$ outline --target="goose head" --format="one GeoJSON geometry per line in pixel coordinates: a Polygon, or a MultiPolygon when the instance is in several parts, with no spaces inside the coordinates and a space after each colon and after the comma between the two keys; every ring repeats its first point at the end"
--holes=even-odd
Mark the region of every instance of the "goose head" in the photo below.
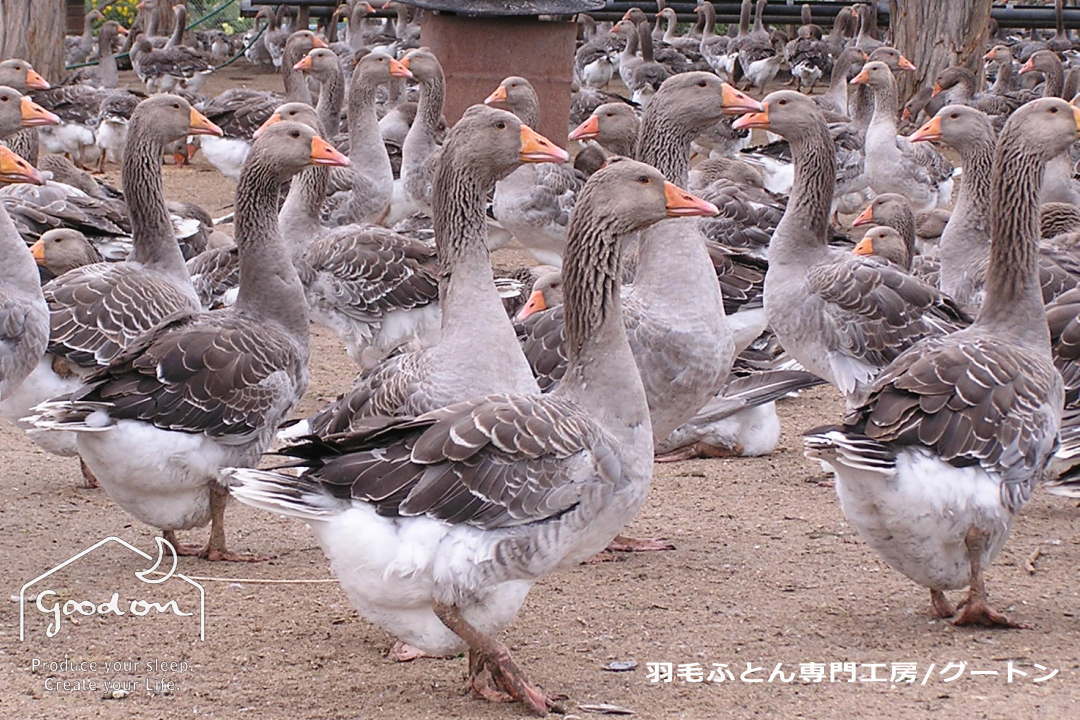
{"type": "Polygon", "coordinates": [[[327,78],[336,73],[340,62],[337,55],[331,50],[326,48],[313,48],[302,58],[293,65],[293,69],[320,79],[327,78]]]}
{"type": "Polygon", "coordinates": [[[11,87],[22,92],[27,92],[31,90],[46,90],[52,86],[40,75],[35,71],[30,63],[21,59],[13,58],[0,62],[0,85],[11,87]]]}
{"type": "Polygon", "coordinates": [[[949,105],[938,111],[935,116],[916,130],[908,139],[912,142],[930,142],[941,141],[957,150],[974,142],[991,140],[995,137],[991,120],[986,114],[974,108],[962,105],[949,105]]]}
{"type": "Polygon", "coordinates": [[[1080,109],[1058,98],[1047,97],[1031,101],[1017,109],[1009,118],[1001,134],[1003,137],[1008,132],[1017,133],[1026,153],[1030,152],[1044,161],[1048,161],[1070,148],[1080,135],[1080,109]]]}
{"type": "Polygon", "coordinates": [[[319,129],[319,120],[316,110],[307,103],[297,102],[289,102],[278,107],[253,134],[253,138],[258,138],[269,127],[283,121],[302,123],[315,130],[319,129]]]}
{"type": "Polygon", "coordinates": [[[288,121],[280,121],[264,129],[258,138],[253,141],[251,152],[256,162],[269,160],[269,164],[282,182],[311,165],[332,166],[349,166],[349,159],[334,148],[312,128],[304,124],[288,121]]]}
{"type": "Polygon", "coordinates": [[[869,61],[881,62],[888,66],[891,71],[914,71],[918,68],[895,48],[888,46],[880,46],[872,51],[869,56],[869,61]]]}
{"type": "Polygon", "coordinates": [[[315,48],[328,48],[328,44],[312,31],[308,30],[299,30],[291,34],[286,42],[286,52],[297,53],[297,55],[306,53],[315,48]]]}
{"type": "Polygon", "coordinates": [[[808,96],[792,91],[776,91],[765,97],[761,103],[761,111],[744,115],[733,122],[734,129],[754,128],[767,129],[788,139],[805,133],[807,129],[816,126],[825,127],[825,119],[817,105],[808,96]]]}
{"type": "Polygon", "coordinates": [[[739,115],[744,113],[761,111],[762,107],[759,102],[710,73],[695,71],[676,74],[664,81],[650,106],[650,112],[656,112],[655,108],[687,127],[706,127],[718,121],[725,115],[739,115]]]}
{"type": "Polygon", "coordinates": [[[951,66],[942,70],[938,75],[932,87],[931,97],[935,97],[941,93],[965,81],[973,87],[975,81],[974,74],[967,68],[960,66],[951,66]]]}
{"type": "Polygon", "coordinates": [[[0,145],[0,183],[6,184],[25,183],[36,185],[44,185],[45,181],[41,174],[28,162],[6,147],[0,145]]]}
{"type": "Polygon", "coordinates": [[[893,80],[892,70],[885,62],[874,60],[865,64],[860,72],[851,81],[851,85],[868,85],[873,88],[879,88],[884,87],[893,80]]]}
{"type": "Polygon", "coordinates": [[[876,226],[868,231],[855,247],[853,251],[856,255],[880,257],[900,267],[905,268],[909,266],[907,249],[905,241],[895,229],[887,226],[876,226]]]}
{"type": "Polygon", "coordinates": [[[443,152],[443,163],[456,163],[501,180],[522,163],[565,162],[569,159],[568,153],[523,123],[512,113],[483,105],[474,105],[468,109],[448,133],[443,152]]]}
{"type": "Polygon", "coordinates": [[[590,177],[578,198],[578,207],[586,205],[593,220],[618,233],[628,233],[651,225],[670,217],[717,216],[719,212],[715,205],[665,180],[662,174],[650,165],[626,158],[615,158],[590,177]]]}
{"type": "Polygon", "coordinates": [[[0,86],[0,136],[6,136],[15,132],[20,127],[34,127],[60,124],[60,118],[34,102],[27,96],[10,87],[0,86]]]}
{"type": "Polygon", "coordinates": [[[532,85],[526,78],[518,76],[510,76],[501,81],[495,90],[485,98],[484,103],[488,105],[501,104],[513,110],[527,104],[538,104],[538,97],[532,85]]]}
{"type": "Polygon", "coordinates": [[[52,274],[58,276],[72,269],[101,261],[101,256],[82,233],[76,230],[65,228],[48,230],[30,247],[31,253],[38,265],[45,267],[52,274]]]}
{"type": "Polygon", "coordinates": [[[557,268],[551,268],[539,276],[533,284],[531,293],[525,304],[516,316],[516,320],[520,322],[537,313],[562,304],[563,300],[563,281],[561,271],[557,268]]]}
{"type": "Polygon", "coordinates": [[[1031,55],[1020,69],[1020,74],[1037,71],[1046,74],[1061,68],[1062,63],[1058,56],[1052,50],[1039,50],[1031,55]]]}
{"type": "Polygon", "coordinates": [[[366,84],[385,84],[395,77],[409,78],[413,75],[401,62],[382,52],[370,52],[358,61],[353,71],[353,81],[360,79],[366,84]]]}
{"type": "Polygon", "coordinates": [[[909,225],[914,225],[914,216],[908,200],[904,196],[893,193],[883,193],[875,198],[855,219],[852,226],[879,225],[896,228],[898,221],[904,221],[909,225]]]}
{"type": "Polygon", "coordinates": [[[192,106],[182,97],[170,94],[159,94],[146,99],[138,104],[132,114],[132,121],[148,127],[166,143],[182,139],[190,135],[204,135],[223,136],[223,131],[192,106]]]}
{"type": "Polygon", "coordinates": [[[442,77],[442,68],[436,56],[429,50],[425,48],[418,48],[409,51],[402,59],[401,64],[410,72],[412,77],[421,82],[435,80],[442,77]]]}
{"type": "Polygon", "coordinates": [[[568,136],[570,140],[581,140],[594,139],[603,144],[607,141],[623,138],[630,138],[631,142],[637,136],[639,125],[638,117],[630,105],[621,102],[603,103],[597,107],[588,118],[572,131],[568,136]]]}

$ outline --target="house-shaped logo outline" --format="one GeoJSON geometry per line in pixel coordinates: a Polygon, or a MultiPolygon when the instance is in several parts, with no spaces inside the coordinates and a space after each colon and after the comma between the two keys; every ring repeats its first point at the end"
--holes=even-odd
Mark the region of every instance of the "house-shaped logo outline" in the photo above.
{"type": "Polygon", "coordinates": [[[136,579],[148,584],[158,584],[173,578],[179,579],[196,588],[199,594],[199,641],[205,641],[205,590],[202,585],[186,575],[175,572],[176,555],[171,543],[161,537],[155,537],[160,555],[157,559],[121,538],[114,536],[108,536],[86,548],[24,584],[19,590],[19,642],[25,641],[25,623],[26,593],[28,589],[39,582],[110,542],[114,542],[155,564],[148,570],[135,572],[136,579]],[[162,578],[155,580],[148,580],[143,576],[157,568],[162,559],[162,555],[166,546],[172,551],[173,569],[162,578]]]}

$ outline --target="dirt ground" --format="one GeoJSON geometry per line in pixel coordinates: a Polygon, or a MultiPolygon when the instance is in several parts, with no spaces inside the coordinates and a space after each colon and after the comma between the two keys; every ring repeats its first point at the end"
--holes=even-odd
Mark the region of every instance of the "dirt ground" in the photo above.
{"type": "MultiPolygon", "coordinates": [[[[780,404],[785,433],[777,451],[767,458],[697,461],[657,466],[652,494],[629,533],[670,538],[678,549],[575,568],[539,582],[503,638],[535,681],[550,692],[567,694],[570,717],[587,718],[604,703],[650,719],[887,717],[894,718],[1075,718],[1080,680],[1080,507],[1037,492],[987,576],[992,604],[1031,627],[1019,630],[960,629],[928,616],[928,594],[885,566],[842,518],[832,487],[802,454],[798,431],[839,416],[841,405],[832,389],[820,388],[780,404]],[[666,667],[649,663],[680,665],[672,682],[652,682],[666,667]],[[611,672],[611,662],[636,662],[630,671],[611,672]],[[915,682],[903,681],[904,664],[915,664],[915,682]]],[[[304,524],[231,504],[226,525],[231,549],[274,556],[264,564],[240,565],[181,558],[179,568],[205,587],[205,640],[198,641],[195,615],[65,617],[54,637],[47,636],[48,617],[36,610],[64,600],[105,602],[115,590],[125,611],[131,599],[174,600],[182,612],[197,607],[198,594],[176,578],[152,588],[131,574],[152,564],[113,543],[27,589],[27,640],[20,641],[19,596],[22,585],[107,536],[119,537],[153,556],[155,531],[133,522],[99,490],[82,490],[75,461],[44,455],[11,426],[0,427],[0,526],[5,532],[0,573],[11,600],[0,604],[0,718],[270,718],[336,720],[522,717],[520,707],[489,705],[463,694],[464,658],[395,664],[384,657],[391,638],[359,617],[328,573],[327,563],[304,524]]],[[[296,413],[307,413],[348,387],[354,370],[335,338],[316,328],[313,339],[311,388],[296,413]]],[[[193,168],[165,169],[169,196],[201,203],[213,215],[223,214],[234,184],[197,162],[193,168]]],[[[275,87],[277,80],[240,67],[215,82],[275,87]]],[[[202,543],[206,531],[191,531],[182,540],[202,543]]]]}

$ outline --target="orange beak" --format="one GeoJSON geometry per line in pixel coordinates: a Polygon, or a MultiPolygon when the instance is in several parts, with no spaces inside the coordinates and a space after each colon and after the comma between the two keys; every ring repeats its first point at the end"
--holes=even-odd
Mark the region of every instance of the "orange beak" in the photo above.
{"type": "Polygon", "coordinates": [[[913,71],[917,70],[917,66],[912,63],[912,62],[902,55],[901,55],[898,62],[898,68],[904,70],[913,71]]]}
{"type": "Polygon", "coordinates": [[[940,140],[942,136],[940,117],[936,116],[920,127],[908,138],[909,142],[932,141],[940,140]]]}
{"type": "Polygon", "coordinates": [[[760,112],[749,113],[740,117],[733,122],[732,127],[737,130],[756,128],[768,129],[770,124],[767,106],[764,106],[764,110],[760,112]]]}
{"type": "Polygon", "coordinates": [[[664,189],[667,213],[667,217],[715,216],[719,214],[718,208],[710,202],[696,196],[669,182],[665,182],[664,189]]]}
{"type": "Polygon", "coordinates": [[[500,85],[484,100],[484,104],[491,105],[495,103],[505,102],[507,99],[507,93],[504,86],[500,85]]]}
{"type": "Polygon", "coordinates": [[[874,222],[873,206],[872,204],[866,207],[856,218],[853,223],[853,226],[861,226],[871,224],[874,222]]]}
{"type": "Polygon", "coordinates": [[[214,135],[220,137],[224,135],[222,129],[210,121],[202,114],[194,108],[190,108],[190,112],[188,133],[194,135],[214,135]]]}
{"type": "Polygon", "coordinates": [[[520,142],[519,159],[525,163],[534,163],[553,162],[560,163],[568,161],[569,157],[568,152],[559,147],[543,136],[536,132],[523,123],[520,127],[520,142]]]}
{"type": "Polygon", "coordinates": [[[389,61],[389,71],[391,76],[401,78],[408,78],[410,79],[414,77],[412,73],[404,63],[392,58],[389,61]]]}
{"type": "Polygon", "coordinates": [[[850,82],[850,84],[855,85],[867,84],[869,81],[869,75],[866,69],[864,67],[850,82]]]}
{"type": "Polygon", "coordinates": [[[996,47],[988,51],[983,57],[984,61],[988,61],[994,59],[996,51],[996,47]]]}
{"type": "Polygon", "coordinates": [[[29,97],[25,96],[20,99],[21,126],[26,127],[34,127],[48,125],[60,125],[60,118],[32,101],[29,97]]]}
{"type": "Polygon", "coordinates": [[[31,68],[27,70],[26,79],[26,86],[31,89],[38,90],[47,90],[51,88],[51,85],[39,74],[31,68]]]}
{"type": "Polygon", "coordinates": [[[853,251],[855,255],[873,255],[873,244],[871,238],[867,237],[863,237],[855,247],[853,251]]]}
{"type": "Polygon", "coordinates": [[[37,264],[44,265],[45,261],[45,245],[43,240],[40,239],[31,246],[30,251],[37,264]]]}
{"type": "Polygon", "coordinates": [[[35,168],[8,148],[0,146],[0,182],[9,183],[27,183],[35,185],[44,185],[45,181],[35,168]]]}
{"type": "Polygon", "coordinates": [[[723,113],[729,115],[741,115],[745,113],[756,112],[761,112],[764,108],[762,104],[751,97],[743,93],[727,83],[722,83],[722,101],[723,113]]]}
{"type": "Polygon", "coordinates": [[[321,137],[316,135],[312,138],[311,145],[310,159],[313,165],[346,167],[350,165],[350,159],[342,154],[321,137]]]}
{"type": "Polygon", "coordinates": [[[1037,69],[1033,63],[1033,59],[1029,58],[1020,69],[1019,72],[1021,74],[1028,72],[1036,71],[1037,69]]]}
{"type": "Polygon", "coordinates": [[[123,26],[118,24],[116,29],[118,34],[125,35],[129,34],[129,30],[125,27],[123,26]]]}
{"type": "Polygon", "coordinates": [[[931,97],[935,97],[941,93],[943,90],[939,82],[935,82],[933,86],[932,85],[932,90],[931,97]]]}
{"type": "Polygon", "coordinates": [[[599,116],[592,115],[578,126],[568,136],[569,140],[584,140],[598,137],[600,133],[599,116]]]}
{"type": "Polygon", "coordinates": [[[1074,106],[1076,105],[1071,105],[1073,113],[1074,119],[1078,132],[1080,132],[1080,107],[1074,106]]]}
{"type": "Polygon", "coordinates": [[[328,44],[324,40],[318,36],[313,36],[312,41],[313,48],[328,48],[328,44]]]}
{"type": "Polygon", "coordinates": [[[303,58],[294,64],[293,69],[299,71],[306,71],[311,69],[313,65],[313,58],[309,55],[305,55],[303,58]]]}
{"type": "Polygon", "coordinates": [[[253,139],[258,139],[267,128],[283,120],[276,110],[272,115],[267,118],[264,122],[253,134],[253,139]]]}
{"type": "Polygon", "coordinates": [[[531,294],[526,303],[518,313],[516,319],[519,321],[523,321],[533,314],[543,311],[547,309],[546,301],[542,290],[534,290],[531,294]]]}

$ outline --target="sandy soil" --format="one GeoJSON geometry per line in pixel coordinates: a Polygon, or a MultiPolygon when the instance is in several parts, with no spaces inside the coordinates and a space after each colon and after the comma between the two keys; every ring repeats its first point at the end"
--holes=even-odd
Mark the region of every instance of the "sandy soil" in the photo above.
{"type": "MultiPolygon", "coordinates": [[[[778,451],[768,458],[700,461],[658,466],[652,496],[628,531],[640,536],[667,536],[678,549],[576,568],[539,582],[504,639],[535,681],[551,692],[567,694],[572,716],[589,718],[588,704],[614,704],[644,718],[884,717],[1074,718],[1080,667],[1080,511],[1074,503],[1038,493],[1015,524],[1010,541],[987,575],[992,602],[1031,628],[1005,631],[960,629],[928,616],[928,595],[883,564],[843,520],[832,488],[800,452],[799,430],[839,416],[841,405],[827,387],[781,404],[785,433],[778,451]],[[715,663],[726,663],[734,675],[719,682],[649,682],[648,663],[700,664],[706,677],[715,663]],[[889,682],[895,663],[916,663],[916,682],[889,682]],[[799,663],[824,663],[825,682],[799,677],[799,663]],[[858,676],[886,680],[849,682],[850,671],[839,665],[830,683],[830,663],[856,663],[858,676]],[[628,673],[604,670],[614,660],[638,663],[628,673]],[[789,681],[767,680],[778,662],[789,681]],[[1009,667],[1029,675],[1006,680],[1009,667]]],[[[175,578],[160,587],[140,583],[132,573],[152,564],[112,544],[28,588],[27,640],[19,642],[19,591],[23,584],[106,536],[117,536],[154,555],[153,530],[133,522],[99,490],[81,490],[75,461],[44,455],[12,427],[0,427],[0,524],[5,534],[0,575],[12,601],[0,604],[0,716],[12,718],[169,718],[412,719],[521,717],[518,706],[491,706],[462,694],[466,665],[464,658],[396,664],[383,657],[391,638],[356,615],[329,576],[326,561],[304,525],[233,504],[226,525],[232,549],[273,555],[273,560],[253,565],[215,564],[182,557],[179,569],[205,586],[205,641],[198,641],[195,616],[130,614],[131,599],[174,601],[182,612],[197,609],[198,593],[175,578]],[[106,601],[116,591],[125,615],[65,618],[54,638],[45,635],[49,618],[33,607],[68,600],[106,601]],[[309,580],[297,583],[252,583],[241,579],[309,580]]],[[[310,411],[348,386],[354,369],[333,337],[315,330],[311,387],[297,413],[310,411]]],[[[193,168],[166,168],[168,192],[220,214],[230,201],[233,184],[197,162],[193,168]]],[[[238,68],[219,83],[235,83],[242,74],[258,86],[275,87],[276,79],[238,68]]],[[[206,531],[192,531],[181,539],[202,543],[206,531]]]]}

